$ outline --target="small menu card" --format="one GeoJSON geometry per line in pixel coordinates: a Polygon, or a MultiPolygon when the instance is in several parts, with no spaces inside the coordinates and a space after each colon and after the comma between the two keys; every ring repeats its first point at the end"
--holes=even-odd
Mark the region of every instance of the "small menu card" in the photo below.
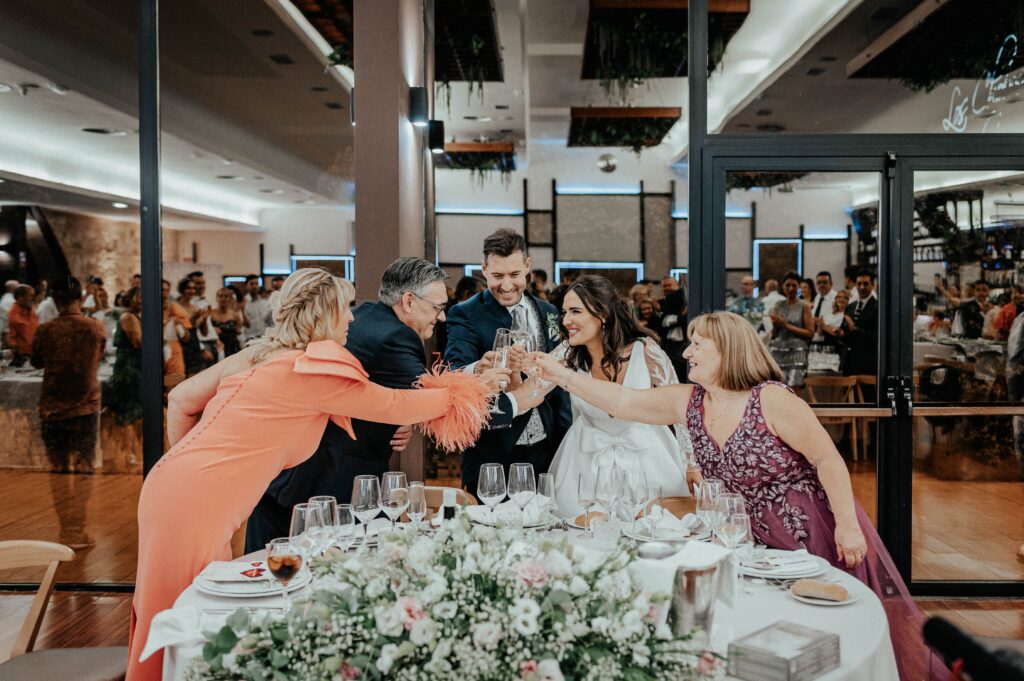
{"type": "Polygon", "coordinates": [[[728,675],[749,681],[810,681],[838,667],[840,663],[840,648],[838,635],[783,621],[779,621],[732,642],[728,646],[728,675]]]}

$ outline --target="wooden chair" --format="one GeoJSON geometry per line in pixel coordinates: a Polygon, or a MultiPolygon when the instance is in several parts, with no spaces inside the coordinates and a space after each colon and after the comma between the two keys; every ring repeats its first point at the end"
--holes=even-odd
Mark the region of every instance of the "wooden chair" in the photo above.
{"type": "MultiPolygon", "coordinates": [[[[815,404],[820,403],[813,389],[838,391],[838,398],[830,401],[853,405],[863,401],[858,391],[858,378],[854,376],[805,376],[805,384],[808,403],[815,404]]],[[[860,450],[858,438],[858,418],[850,416],[829,416],[818,413],[818,420],[823,425],[832,425],[849,426],[852,457],[855,462],[860,458],[860,450]]]]}
{"type": "Polygon", "coordinates": [[[67,546],[49,542],[24,540],[0,541],[0,571],[28,567],[46,567],[40,586],[13,646],[10,659],[0,665],[0,677],[6,681],[121,681],[125,677],[128,658],[128,647],[110,647],[33,650],[54,584],[56,572],[60,563],[74,559],[74,551],[67,546]]]}

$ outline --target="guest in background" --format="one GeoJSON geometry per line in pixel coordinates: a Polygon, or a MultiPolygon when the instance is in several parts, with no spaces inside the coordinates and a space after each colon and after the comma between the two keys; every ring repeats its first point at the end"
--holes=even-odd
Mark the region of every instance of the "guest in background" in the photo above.
{"type": "Polygon", "coordinates": [[[211,307],[210,303],[206,298],[206,282],[204,272],[198,270],[190,273],[187,276],[192,282],[195,288],[195,294],[192,300],[192,304],[199,309],[205,309],[211,307]]]}
{"type": "Polygon", "coordinates": [[[728,310],[746,319],[756,331],[761,332],[764,313],[764,307],[762,302],[753,296],[756,283],[752,276],[746,275],[740,281],[740,295],[735,298],[729,306],[728,310]]]}
{"type": "Polygon", "coordinates": [[[101,323],[81,314],[82,288],[78,280],[70,276],[56,281],[52,296],[60,312],[57,318],[40,326],[35,335],[32,350],[32,365],[44,371],[39,403],[42,437],[51,469],[49,481],[60,526],[60,543],[82,550],[94,543],[86,532],[86,512],[92,488],[93,459],[95,455],[99,425],[100,389],[97,374],[106,343],[106,333],[101,323]]]}
{"type": "Polygon", "coordinates": [[[271,280],[271,285],[270,292],[279,292],[284,284],[285,277],[279,275],[275,275],[271,280]]]}
{"type": "Polygon", "coordinates": [[[535,296],[542,300],[548,300],[548,275],[546,271],[542,269],[534,269],[531,273],[531,279],[530,283],[531,291],[535,296]]]}
{"type": "Polygon", "coordinates": [[[662,278],[660,283],[661,293],[661,298],[663,299],[669,294],[680,289],[681,287],[679,281],[674,277],[670,275],[667,275],[662,278]]]}
{"type": "Polygon", "coordinates": [[[170,300],[170,282],[162,279],[163,342],[164,354],[164,381],[165,387],[172,387],[185,378],[186,374],[183,345],[190,337],[190,325],[187,314],[178,304],[170,300]]]}
{"type": "Polygon", "coordinates": [[[1014,285],[1011,290],[1011,299],[1000,310],[994,324],[995,338],[1004,341],[1008,339],[1013,322],[1016,318],[1024,309],[1024,287],[1018,285],[1014,285]]]}
{"type": "MultiPolygon", "coordinates": [[[[848,315],[852,321],[852,327],[847,334],[847,358],[844,367],[844,375],[862,375],[877,376],[878,367],[878,302],[874,292],[875,284],[873,275],[867,270],[862,269],[857,276],[856,283],[858,298],[852,313],[848,315]]],[[[865,395],[865,399],[870,402],[874,400],[872,387],[868,385],[863,387],[871,396],[865,395]]]]}
{"type": "Polygon", "coordinates": [[[680,381],[686,381],[688,367],[682,356],[687,344],[686,332],[688,315],[688,305],[685,292],[681,287],[667,294],[665,298],[660,301],[661,327],[659,333],[662,347],[672,364],[680,381]]]}
{"type": "Polygon", "coordinates": [[[850,299],[850,293],[844,289],[835,293],[833,305],[831,310],[816,320],[816,330],[822,334],[824,344],[832,348],[840,357],[840,367],[844,367],[847,350],[847,335],[854,326],[852,319],[848,314],[848,307],[850,299]]]}
{"type": "MultiPolygon", "coordinates": [[[[424,342],[432,336],[436,323],[445,319],[444,308],[446,297],[444,270],[421,258],[402,257],[390,264],[382,276],[377,302],[364,303],[355,310],[345,345],[367,373],[370,382],[387,388],[410,389],[427,370],[424,360],[424,342]]],[[[411,427],[352,419],[353,437],[329,420],[315,453],[299,465],[282,471],[272,482],[249,518],[246,533],[246,552],[259,550],[275,537],[288,536],[292,507],[312,496],[325,495],[336,497],[339,503],[349,503],[355,476],[364,474],[380,476],[389,469],[392,455],[404,451],[412,435],[411,427]]],[[[507,376],[509,371],[491,371],[493,388],[497,390],[498,376],[507,376]]],[[[522,390],[519,394],[524,400],[529,396],[522,390]]]]}
{"type": "Polygon", "coordinates": [[[21,284],[16,280],[12,279],[6,281],[4,287],[4,292],[2,296],[0,296],[0,310],[8,312],[14,304],[14,292],[21,284]]]}
{"type": "Polygon", "coordinates": [[[234,290],[224,286],[217,292],[216,301],[217,306],[210,314],[210,322],[217,337],[224,358],[237,353],[241,350],[241,343],[240,338],[244,324],[244,318],[240,309],[234,290]]]}
{"type": "MultiPolygon", "coordinates": [[[[527,278],[531,268],[525,240],[521,234],[508,229],[499,229],[484,239],[482,269],[488,289],[451,308],[448,317],[448,340],[443,359],[456,368],[465,367],[477,374],[492,367],[494,339],[498,328],[512,329],[516,317],[520,320],[520,328],[528,332],[537,346],[548,352],[559,343],[558,312],[552,305],[533,296],[528,290],[527,278]]],[[[567,397],[560,391],[551,391],[537,407],[518,404],[518,399],[506,393],[498,398],[498,406],[502,413],[493,416],[512,419],[492,422],[490,429],[483,432],[477,443],[462,453],[462,484],[470,493],[476,493],[480,466],[491,462],[502,463],[506,469],[514,462],[532,463],[537,473],[546,472],[571,419],[567,397]]],[[[525,352],[512,353],[510,365],[513,375],[510,385],[514,390],[525,352]]]]}
{"type": "Polygon", "coordinates": [[[245,340],[249,341],[261,337],[267,328],[273,325],[273,311],[269,300],[262,296],[258,275],[250,275],[246,277],[245,286],[246,295],[244,311],[248,327],[245,333],[245,340]]]}
{"type": "Polygon", "coordinates": [[[844,268],[844,288],[850,292],[850,303],[855,304],[858,300],[859,293],[856,287],[856,279],[861,267],[857,265],[851,265],[844,268]]]}
{"type": "Polygon", "coordinates": [[[209,316],[213,309],[210,302],[206,298],[206,285],[205,274],[201,271],[195,271],[188,274],[189,278],[195,286],[195,296],[192,300],[192,304],[195,308],[204,312],[206,317],[205,323],[201,323],[194,331],[198,336],[199,345],[201,349],[200,354],[203,369],[207,368],[218,361],[218,354],[216,348],[218,338],[216,333],[209,321],[209,316]]]}
{"type": "Polygon", "coordinates": [[[640,308],[637,322],[639,326],[652,332],[656,338],[660,338],[662,320],[662,316],[658,313],[653,301],[649,300],[643,300],[640,304],[640,308]]]}
{"type": "Polygon", "coordinates": [[[761,297],[761,301],[765,310],[770,312],[777,304],[785,299],[785,296],[778,292],[779,285],[777,279],[767,279],[764,284],[764,289],[761,297]]]}
{"type": "MultiPolygon", "coordinates": [[[[833,288],[833,284],[831,274],[826,271],[821,271],[816,275],[815,282],[815,286],[817,293],[812,303],[812,315],[815,321],[816,327],[818,321],[824,316],[832,313],[836,292],[833,288]]],[[[819,332],[816,332],[812,342],[822,342],[824,339],[819,332]]]]}
{"type": "Polygon", "coordinates": [[[814,333],[814,324],[810,302],[798,298],[802,278],[795,272],[788,272],[783,279],[783,289],[786,298],[777,304],[771,311],[772,333],[769,349],[782,371],[784,383],[793,387],[802,387],[807,368],[809,343],[814,333]]]}
{"type": "Polygon", "coordinates": [[[799,293],[801,300],[811,303],[814,298],[814,281],[808,278],[800,280],[799,293]]]}
{"type": "Polygon", "coordinates": [[[7,344],[13,352],[12,366],[18,367],[23,365],[31,355],[33,338],[39,323],[33,306],[34,288],[27,285],[20,285],[13,291],[14,303],[8,312],[8,333],[7,344]]]}
{"type": "MultiPolygon", "coordinates": [[[[465,276],[460,278],[446,305],[445,318],[452,307],[469,299],[485,288],[484,282],[475,277],[465,276]]],[[[439,320],[435,327],[434,334],[434,346],[439,355],[443,353],[447,345],[447,321],[439,320]]]]}
{"type": "Polygon", "coordinates": [[[186,376],[194,375],[213,363],[206,361],[213,358],[208,357],[204,360],[202,347],[200,339],[200,329],[206,329],[210,311],[209,308],[201,308],[194,303],[197,290],[194,280],[187,276],[178,283],[179,298],[176,304],[181,308],[187,318],[190,331],[181,341],[181,345],[186,376]]]}
{"type": "Polygon", "coordinates": [[[548,300],[556,309],[560,310],[563,298],[568,288],[576,279],[576,275],[570,272],[562,272],[560,278],[560,282],[552,291],[548,296],[548,300]]]}
{"type": "MultiPolygon", "coordinates": [[[[57,306],[54,301],[52,295],[47,295],[42,296],[35,309],[40,325],[44,324],[57,318],[60,313],[57,306]]],[[[42,288],[48,288],[47,282],[44,280],[40,283],[42,288]]]]}
{"type": "Polygon", "coordinates": [[[90,275],[87,279],[87,283],[84,295],[84,299],[82,305],[82,312],[90,316],[99,309],[96,295],[97,289],[103,286],[103,279],[90,275]]]}
{"type": "Polygon", "coordinates": [[[985,316],[992,307],[989,298],[990,291],[988,283],[983,280],[979,280],[974,283],[973,289],[974,297],[960,304],[958,311],[959,319],[962,330],[962,337],[970,339],[981,338],[985,323],[985,316]]]}
{"type": "Polygon", "coordinates": [[[118,423],[122,425],[134,424],[142,418],[141,354],[141,288],[132,288],[123,294],[122,301],[127,310],[121,315],[114,337],[115,357],[111,378],[104,393],[103,402],[115,416],[118,423]]]}
{"type": "Polygon", "coordinates": [[[629,295],[631,313],[634,319],[639,318],[639,311],[640,303],[645,300],[651,300],[648,287],[645,283],[638,283],[629,289],[629,295]]]}

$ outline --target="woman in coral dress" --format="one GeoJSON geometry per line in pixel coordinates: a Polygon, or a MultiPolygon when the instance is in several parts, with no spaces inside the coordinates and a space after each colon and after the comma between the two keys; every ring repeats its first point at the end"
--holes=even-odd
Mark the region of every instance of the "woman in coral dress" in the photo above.
{"type": "Polygon", "coordinates": [[[370,383],[359,362],[343,346],[351,316],[349,305],[352,285],[321,270],[304,269],[293,273],[283,286],[274,325],[259,342],[179,385],[169,396],[168,435],[172,447],[146,476],[139,503],[139,554],[131,625],[128,681],[154,681],[162,677],[162,652],[139,663],[153,615],[172,606],[178,596],[210,561],[231,559],[230,540],[234,532],[244,523],[272,479],[283,469],[298,465],[315,451],[329,418],[351,434],[351,418],[403,425],[420,424],[446,448],[461,448],[474,441],[487,417],[488,387],[474,377],[455,372],[424,376],[418,390],[392,390],[370,383]]]}
{"type": "Polygon", "coordinates": [[[926,648],[920,635],[923,619],[881,539],[852,492],[849,473],[832,440],[808,405],[781,382],[782,372],[747,321],[732,312],[715,312],[695,318],[687,329],[691,342],[684,355],[689,365],[689,377],[697,385],[674,385],[640,391],[627,389],[613,383],[595,381],[561,366],[555,359],[544,355],[535,356],[544,373],[572,394],[617,418],[664,425],[685,420],[693,446],[693,460],[703,476],[722,480],[727,491],[743,495],[756,540],[771,547],[790,550],[804,549],[851,573],[876,592],[885,610],[902,679],[944,678],[949,673],[926,648]]]}

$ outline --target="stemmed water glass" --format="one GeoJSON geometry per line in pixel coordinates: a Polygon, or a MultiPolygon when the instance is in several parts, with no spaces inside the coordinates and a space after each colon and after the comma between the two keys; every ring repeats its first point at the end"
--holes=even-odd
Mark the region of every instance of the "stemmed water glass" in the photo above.
{"type": "Polygon", "coordinates": [[[696,509],[696,513],[705,526],[711,528],[709,521],[710,516],[714,511],[715,502],[723,490],[723,485],[720,480],[710,479],[705,479],[699,486],[697,490],[696,509]]]}
{"type": "MultiPolygon", "coordinates": [[[[506,328],[500,328],[496,331],[493,348],[494,353],[493,368],[508,368],[509,350],[513,344],[511,330],[506,328]]],[[[490,410],[491,414],[504,414],[498,404],[498,398],[497,394],[490,410]]],[[[500,392],[504,392],[507,386],[507,381],[499,381],[500,392]]]]}
{"type": "MultiPolygon", "coordinates": [[[[741,545],[746,543],[751,531],[750,516],[745,513],[735,513],[727,516],[722,525],[720,531],[720,536],[728,549],[736,552],[741,545]]],[[[737,593],[739,593],[739,567],[738,563],[740,557],[737,552],[736,581],[737,579],[737,593]]]]}
{"type": "Polygon", "coordinates": [[[300,571],[304,560],[302,554],[293,544],[290,538],[277,538],[266,544],[267,554],[267,565],[270,572],[280,586],[285,613],[291,609],[291,603],[287,591],[287,585],[300,571]]]}
{"type": "Polygon", "coordinates": [[[368,538],[368,523],[379,514],[381,507],[381,495],[380,480],[374,475],[358,475],[354,480],[351,500],[354,513],[364,527],[363,540],[364,546],[368,538]]]}
{"type": "Polygon", "coordinates": [[[746,514],[746,509],[744,500],[741,494],[723,492],[717,496],[722,500],[724,505],[723,511],[726,518],[734,514],[746,514]]]}
{"type": "Polygon", "coordinates": [[[304,560],[308,560],[320,550],[326,530],[321,507],[317,504],[305,503],[295,504],[292,512],[289,535],[293,547],[299,551],[304,560]]]}
{"type": "Polygon", "coordinates": [[[513,463],[510,468],[508,487],[508,493],[513,502],[519,507],[524,527],[526,524],[525,508],[537,493],[537,483],[532,463],[513,463]]]}
{"type": "Polygon", "coordinates": [[[407,513],[416,530],[418,530],[421,522],[425,516],[427,511],[425,492],[425,488],[423,482],[411,482],[409,485],[409,503],[407,513]]]}
{"type": "Polygon", "coordinates": [[[488,463],[481,466],[479,477],[477,495],[489,509],[492,523],[496,524],[495,513],[495,506],[505,498],[507,490],[503,466],[497,463],[488,463]]]}
{"type": "Polygon", "coordinates": [[[307,502],[320,508],[323,522],[322,529],[316,530],[321,545],[316,552],[320,553],[327,550],[335,539],[335,522],[337,511],[337,502],[336,498],[332,496],[323,495],[311,497],[307,502]]]}
{"type": "Polygon", "coordinates": [[[600,466],[597,472],[595,484],[595,498],[598,506],[600,506],[605,515],[611,518],[620,492],[620,485],[617,470],[615,466],[600,466]]]}
{"type": "Polygon", "coordinates": [[[381,504],[384,511],[391,521],[391,530],[396,531],[396,521],[409,506],[409,489],[406,474],[399,471],[390,471],[383,474],[381,486],[381,504]]]}
{"type": "Polygon", "coordinates": [[[554,475],[550,473],[542,473],[537,476],[537,497],[540,503],[542,513],[550,513],[553,515],[556,507],[555,494],[555,482],[554,475]]]}
{"type": "Polygon", "coordinates": [[[592,533],[590,519],[590,509],[596,504],[595,484],[593,476],[588,473],[581,473],[578,477],[577,502],[584,510],[585,518],[584,523],[588,532],[592,533]]]}
{"type": "Polygon", "coordinates": [[[645,473],[639,469],[626,470],[620,469],[621,499],[630,515],[631,521],[631,534],[636,534],[636,517],[643,509],[647,502],[647,479],[645,473]]]}
{"type": "Polygon", "coordinates": [[[645,513],[644,511],[645,520],[649,526],[651,533],[653,537],[657,521],[651,518],[654,512],[653,510],[656,504],[660,509],[659,513],[663,513],[668,512],[663,508],[662,493],[662,486],[655,483],[647,483],[646,488],[645,513]]]}
{"type": "Polygon", "coordinates": [[[354,539],[355,520],[352,504],[337,504],[334,522],[335,536],[335,540],[343,552],[348,551],[354,539]]]}

